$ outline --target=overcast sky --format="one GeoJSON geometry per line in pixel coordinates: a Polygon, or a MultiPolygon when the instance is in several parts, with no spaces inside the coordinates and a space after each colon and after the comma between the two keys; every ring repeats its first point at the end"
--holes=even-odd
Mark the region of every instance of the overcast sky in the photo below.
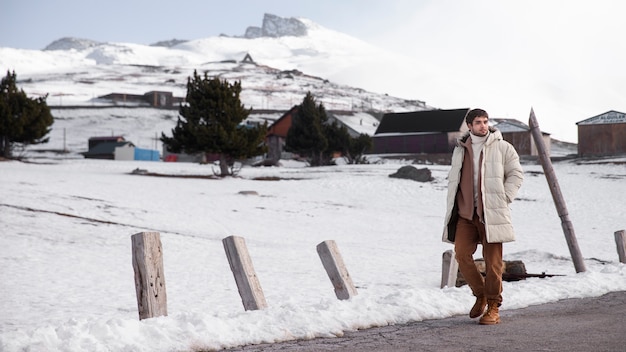
{"type": "Polygon", "coordinates": [[[329,29],[336,30],[389,50],[414,58],[416,65],[422,66],[428,81],[425,89],[405,94],[404,98],[419,99],[438,107],[449,108],[482,106],[500,117],[512,117],[526,122],[530,108],[534,107],[541,125],[542,115],[553,132],[563,121],[570,130],[568,136],[575,134],[575,122],[613,109],[626,113],[626,46],[624,20],[626,1],[614,0],[528,0],[524,1],[502,0],[299,0],[241,0],[237,1],[187,0],[168,1],[154,0],[54,0],[0,0],[0,46],[24,49],[42,49],[55,40],[67,36],[103,41],[148,44],[167,39],[198,39],[222,34],[242,36],[248,26],[260,26],[265,12],[284,17],[305,17],[329,29]]]}
{"type": "Polygon", "coordinates": [[[222,34],[233,35],[243,35],[248,26],[261,26],[264,13],[269,13],[284,17],[305,17],[325,27],[366,40],[375,36],[380,26],[387,27],[398,21],[408,21],[427,1],[320,0],[316,1],[302,0],[219,0],[170,0],[107,0],[103,1],[85,0],[0,0],[0,46],[27,49],[42,49],[56,39],[68,36],[103,41],[148,44],[167,39],[198,39],[222,34]]]}

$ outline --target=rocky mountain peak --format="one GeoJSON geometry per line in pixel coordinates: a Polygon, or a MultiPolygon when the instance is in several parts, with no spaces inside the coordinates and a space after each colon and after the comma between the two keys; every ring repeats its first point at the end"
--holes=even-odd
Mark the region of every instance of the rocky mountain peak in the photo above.
{"type": "Polygon", "coordinates": [[[294,36],[306,36],[308,32],[305,24],[296,18],[285,18],[270,14],[264,14],[263,23],[262,27],[251,26],[247,28],[244,37],[250,39],[262,37],[271,37],[294,36]]]}
{"type": "Polygon", "coordinates": [[[102,43],[88,39],[84,39],[72,37],[65,37],[60,39],[56,40],[44,48],[44,50],[69,50],[73,49],[78,50],[82,50],[100,45],[102,43]]]}

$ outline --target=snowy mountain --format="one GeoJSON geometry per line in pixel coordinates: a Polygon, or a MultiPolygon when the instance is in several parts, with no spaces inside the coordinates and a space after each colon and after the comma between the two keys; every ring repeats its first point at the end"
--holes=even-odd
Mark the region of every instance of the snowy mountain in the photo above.
{"type": "Polygon", "coordinates": [[[184,96],[188,77],[196,70],[230,80],[242,80],[242,103],[255,109],[287,109],[301,101],[307,91],[311,91],[328,109],[347,110],[408,111],[429,108],[423,101],[390,97],[382,92],[371,92],[357,86],[392,67],[400,68],[407,63],[398,57],[350,36],[324,28],[304,18],[283,18],[266,13],[261,27],[248,27],[243,36],[231,37],[223,36],[192,40],[171,40],[159,42],[149,46],[130,43],[102,43],[87,39],[63,38],[53,42],[42,51],[0,48],[0,67],[17,73],[20,87],[29,95],[38,96],[49,94],[48,105],[95,105],[109,103],[100,101],[98,97],[112,93],[143,94],[149,91],[170,91],[176,96],[184,96]],[[254,62],[242,62],[247,54],[254,62]]]}
{"type": "Polygon", "coordinates": [[[356,120],[359,128],[366,121],[367,133],[373,134],[377,122],[372,115],[359,115],[366,111],[379,115],[388,111],[400,112],[433,108],[422,101],[405,99],[367,90],[354,85],[374,78],[390,68],[401,69],[406,63],[396,55],[388,53],[357,39],[322,27],[306,19],[286,18],[266,14],[261,27],[247,27],[244,35],[231,37],[225,35],[194,40],[167,39],[151,45],[99,42],[83,38],[62,38],[53,42],[43,50],[27,50],[0,48],[0,68],[16,71],[18,86],[32,97],[48,95],[47,101],[55,118],[49,143],[28,148],[40,150],[68,150],[74,153],[86,152],[87,144],[85,136],[120,134],[140,147],[161,149],[156,142],[162,133],[168,134],[175,125],[178,111],[158,109],[126,100],[126,95],[143,95],[150,91],[168,92],[177,98],[185,97],[187,80],[195,70],[230,81],[242,81],[241,99],[244,106],[254,109],[250,119],[273,121],[302,100],[308,91],[330,111],[351,112],[344,118],[356,120]],[[101,98],[113,94],[122,98],[115,101],[101,98]]]}
{"type": "Polygon", "coordinates": [[[69,37],[64,37],[53,42],[44,48],[44,50],[83,50],[106,44],[99,42],[88,39],[84,39],[69,37]]]}

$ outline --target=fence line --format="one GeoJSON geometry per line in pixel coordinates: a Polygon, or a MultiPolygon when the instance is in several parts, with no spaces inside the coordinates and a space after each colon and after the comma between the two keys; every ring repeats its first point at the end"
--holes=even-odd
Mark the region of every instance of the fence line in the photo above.
{"type": "MultiPolygon", "coordinates": [[[[140,320],[159,316],[167,316],[167,298],[163,264],[163,251],[159,232],[141,232],[131,236],[132,248],[132,259],[139,317],[140,320]]],[[[229,236],[222,240],[225,252],[242,300],[245,310],[254,310],[263,309],[268,306],[259,281],[253,266],[244,238],[237,236],[229,236]]],[[[337,298],[341,300],[347,300],[358,294],[346,267],[335,241],[328,240],[318,244],[316,248],[324,268],[332,284],[337,298]]],[[[442,257],[442,267],[441,288],[448,287],[455,287],[458,277],[458,264],[455,259],[453,250],[446,250],[442,257]]],[[[626,230],[621,230],[614,233],[620,263],[626,263],[626,230]]]]}

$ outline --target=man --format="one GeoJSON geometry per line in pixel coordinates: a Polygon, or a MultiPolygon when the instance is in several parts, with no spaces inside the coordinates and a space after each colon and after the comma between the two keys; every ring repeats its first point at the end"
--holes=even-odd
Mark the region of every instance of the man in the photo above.
{"type": "Polygon", "coordinates": [[[470,318],[481,317],[478,323],[488,325],[500,323],[499,310],[502,300],[502,274],[503,270],[502,243],[515,240],[509,205],[515,197],[523,181],[523,173],[517,152],[511,144],[503,140],[501,132],[488,126],[489,118],[487,112],[481,109],[473,109],[466,114],[466,123],[469,130],[458,139],[452,155],[451,167],[448,178],[447,208],[443,238],[443,242],[454,243],[456,259],[459,265],[459,269],[477,299],[470,311],[470,318]],[[482,252],[486,267],[486,278],[482,276],[475,265],[473,257],[478,244],[482,244],[482,252]]]}

